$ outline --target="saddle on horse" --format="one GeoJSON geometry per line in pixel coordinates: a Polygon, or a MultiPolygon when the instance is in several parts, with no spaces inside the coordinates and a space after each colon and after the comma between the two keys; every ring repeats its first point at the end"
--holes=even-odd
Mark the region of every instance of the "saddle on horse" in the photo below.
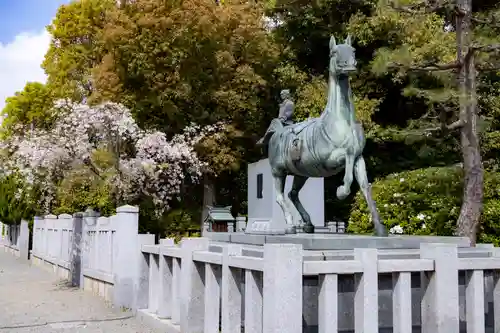
{"type": "Polygon", "coordinates": [[[306,128],[314,123],[318,118],[309,119],[305,121],[296,124],[284,125],[279,118],[272,119],[272,121],[264,136],[257,143],[257,145],[266,145],[273,134],[280,131],[284,134],[287,130],[295,135],[297,135],[301,132],[306,128]]]}
{"type": "Polygon", "coordinates": [[[300,133],[303,130],[312,124],[316,121],[316,118],[313,118],[290,126],[292,133],[296,134],[296,135],[300,133]]]}

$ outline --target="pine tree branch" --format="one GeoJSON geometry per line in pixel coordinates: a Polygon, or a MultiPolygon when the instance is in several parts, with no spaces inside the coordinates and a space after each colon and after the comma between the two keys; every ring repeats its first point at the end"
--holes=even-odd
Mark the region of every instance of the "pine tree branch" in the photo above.
{"type": "Polygon", "coordinates": [[[489,26],[487,27],[500,29],[500,22],[494,17],[493,17],[490,19],[483,19],[475,17],[471,17],[471,21],[475,22],[474,23],[487,25],[489,26]]]}
{"type": "Polygon", "coordinates": [[[414,67],[410,67],[410,70],[419,71],[443,71],[453,69],[460,68],[460,63],[454,62],[446,64],[430,64],[420,67],[416,66],[414,67]]]}
{"type": "Polygon", "coordinates": [[[432,63],[428,63],[424,65],[420,66],[412,66],[408,67],[402,64],[398,63],[393,63],[389,64],[388,68],[400,68],[402,67],[407,69],[408,71],[423,72],[444,71],[452,69],[457,69],[461,67],[461,64],[457,62],[454,62],[445,64],[432,63]]]}
{"type": "Polygon", "coordinates": [[[492,64],[488,65],[480,64],[475,64],[475,68],[479,71],[495,71],[500,70],[500,64],[492,64]]]}
{"type": "Polygon", "coordinates": [[[465,122],[465,121],[462,120],[458,120],[450,124],[443,124],[442,126],[431,128],[424,130],[424,132],[436,132],[441,131],[439,132],[448,131],[452,131],[460,128],[464,126],[465,122]]]}
{"type": "Polygon", "coordinates": [[[500,44],[492,44],[490,45],[476,46],[472,46],[471,49],[472,49],[483,52],[492,53],[500,51],[500,44]]]}
{"type": "MultiPolygon", "coordinates": [[[[462,64],[464,65],[468,64],[468,63],[475,52],[495,53],[500,51],[500,44],[492,44],[490,45],[483,45],[481,46],[477,45],[469,47],[469,49],[463,60],[462,64]]],[[[475,68],[478,70],[494,70],[498,68],[497,66],[489,67],[489,68],[485,66],[475,64],[475,68]]]]}
{"type": "MultiPolygon", "coordinates": [[[[458,69],[467,64],[470,60],[474,53],[478,51],[483,52],[489,53],[500,52],[500,44],[491,44],[493,45],[471,46],[469,49],[462,62],[455,62],[444,64],[433,63],[429,63],[418,66],[407,66],[403,64],[395,62],[389,64],[388,67],[392,69],[397,68],[405,68],[409,71],[420,72],[425,72],[444,71],[454,69],[458,69]]],[[[488,70],[493,70],[497,67],[493,67],[488,70]]],[[[482,68],[478,65],[478,69],[482,68]]]]}
{"type": "Polygon", "coordinates": [[[430,119],[434,120],[440,118],[440,116],[438,115],[431,115],[431,110],[428,111],[428,112],[421,117],[421,119],[430,119]]]}
{"type": "Polygon", "coordinates": [[[398,6],[396,1],[390,1],[389,4],[395,11],[402,12],[412,14],[417,14],[430,13],[435,12],[451,4],[451,2],[447,0],[442,1],[444,0],[425,1],[425,0],[412,5],[404,6],[398,6]]]}
{"type": "Polygon", "coordinates": [[[458,129],[464,126],[465,122],[465,121],[462,120],[458,120],[450,124],[445,126],[446,129],[450,131],[457,129],[458,129]]]}

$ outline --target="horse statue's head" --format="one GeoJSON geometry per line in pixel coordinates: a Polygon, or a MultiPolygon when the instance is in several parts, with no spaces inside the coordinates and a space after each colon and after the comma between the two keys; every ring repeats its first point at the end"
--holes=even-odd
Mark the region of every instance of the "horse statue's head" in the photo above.
{"type": "Polygon", "coordinates": [[[330,43],[330,62],[329,67],[330,75],[348,75],[356,70],[357,63],[355,57],[355,50],[351,44],[351,37],[352,36],[348,35],[343,44],[338,44],[337,46],[334,36],[331,36],[330,43]]]}

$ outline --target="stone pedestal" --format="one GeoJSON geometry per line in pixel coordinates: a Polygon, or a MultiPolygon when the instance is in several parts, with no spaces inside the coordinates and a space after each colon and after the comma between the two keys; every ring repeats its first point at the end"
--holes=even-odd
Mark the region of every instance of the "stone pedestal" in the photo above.
{"type": "Polygon", "coordinates": [[[263,246],[264,244],[275,243],[301,244],[304,250],[311,251],[346,250],[352,250],[356,248],[398,249],[419,249],[421,243],[439,243],[456,244],[460,247],[469,247],[470,243],[468,237],[417,236],[393,235],[386,237],[380,237],[364,235],[319,233],[315,234],[271,235],[263,235],[240,233],[207,233],[206,237],[218,242],[263,246]]]}
{"type": "Polygon", "coordinates": [[[237,218],[236,216],[236,232],[244,232],[244,231],[246,228],[246,217],[242,216],[238,216],[237,218]]]}
{"type": "MultiPolygon", "coordinates": [[[[283,211],[276,201],[276,191],[268,159],[264,159],[248,165],[248,221],[246,233],[250,234],[271,235],[284,235],[287,231],[290,232],[290,227],[285,222],[283,211]]],[[[324,178],[309,178],[299,194],[299,199],[310,216],[314,226],[324,227],[325,223],[324,212],[324,178]]],[[[291,189],[293,181],[293,176],[288,176],[286,180],[285,189],[285,199],[290,209],[295,223],[302,220],[300,215],[292,203],[288,198],[288,194],[291,189]]]]}

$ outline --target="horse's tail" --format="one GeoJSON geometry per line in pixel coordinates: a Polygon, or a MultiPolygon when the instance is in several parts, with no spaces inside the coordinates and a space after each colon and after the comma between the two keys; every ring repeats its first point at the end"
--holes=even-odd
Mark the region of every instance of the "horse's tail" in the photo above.
{"type": "Polygon", "coordinates": [[[282,130],[284,127],[283,122],[282,124],[281,120],[276,118],[277,119],[273,119],[265,134],[257,143],[258,146],[262,146],[267,147],[268,144],[273,134],[277,132],[282,130]]]}

